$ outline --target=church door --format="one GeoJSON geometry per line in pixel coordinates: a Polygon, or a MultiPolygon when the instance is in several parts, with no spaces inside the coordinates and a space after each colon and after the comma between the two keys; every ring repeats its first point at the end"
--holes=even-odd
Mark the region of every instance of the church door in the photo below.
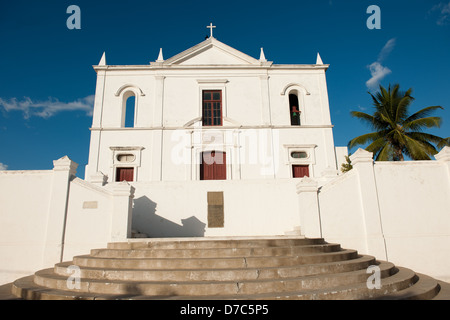
{"type": "Polygon", "coordinates": [[[126,181],[131,182],[134,180],[134,168],[128,168],[118,167],[116,173],[116,182],[126,181]]]}
{"type": "Polygon", "coordinates": [[[200,166],[200,180],[226,180],[226,152],[211,151],[213,152],[202,152],[202,162],[200,166]]]}
{"type": "Polygon", "coordinates": [[[309,177],[309,166],[307,165],[293,165],[293,178],[296,178],[309,177]]]}

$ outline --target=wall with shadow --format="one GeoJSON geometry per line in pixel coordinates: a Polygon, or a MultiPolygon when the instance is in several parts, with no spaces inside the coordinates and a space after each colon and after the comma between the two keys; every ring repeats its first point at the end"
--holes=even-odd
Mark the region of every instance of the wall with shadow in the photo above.
{"type": "Polygon", "coordinates": [[[146,196],[144,196],[134,199],[132,222],[132,228],[153,238],[162,237],[203,237],[205,234],[206,223],[200,221],[197,217],[193,216],[181,220],[181,225],[156,214],[157,210],[157,204],[146,196]]]}

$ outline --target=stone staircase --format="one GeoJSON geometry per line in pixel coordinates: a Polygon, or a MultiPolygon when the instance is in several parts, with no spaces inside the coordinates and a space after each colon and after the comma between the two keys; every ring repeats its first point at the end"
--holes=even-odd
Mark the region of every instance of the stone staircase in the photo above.
{"type": "Polygon", "coordinates": [[[208,299],[212,300],[239,299],[277,300],[298,299],[302,300],[317,299],[433,299],[446,298],[449,291],[442,290],[442,285],[432,278],[405,268],[394,266],[391,262],[378,261],[372,256],[358,254],[355,250],[343,249],[337,244],[328,243],[321,239],[308,239],[297,236],[281,236],[277,237],[132,239],[127,242],[111,243],[104,249],[93,249],[89,255],[75,256],[72,261],[55,264],[54,268],[38,271],[34,275],[16,280],[12,285],[12,293],[21,299],[38,300],[95,300],[128,299],[150,300],[155,299],[208,299]],[[377,266],[381,280],[381,288],[369,288],[367,282],[372,273],[368,273],[369,266],[377,266]]]}

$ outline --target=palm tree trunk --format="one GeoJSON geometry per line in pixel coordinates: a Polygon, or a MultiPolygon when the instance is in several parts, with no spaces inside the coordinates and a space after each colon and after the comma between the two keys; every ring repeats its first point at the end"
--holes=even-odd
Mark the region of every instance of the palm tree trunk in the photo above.
{"type": "Polygon", "coordinates": [[[395,156],[394,157],[394,161],[404,161],[404,158],[402,150],[400,147],[396,147],[394,152],[395,156]]]}

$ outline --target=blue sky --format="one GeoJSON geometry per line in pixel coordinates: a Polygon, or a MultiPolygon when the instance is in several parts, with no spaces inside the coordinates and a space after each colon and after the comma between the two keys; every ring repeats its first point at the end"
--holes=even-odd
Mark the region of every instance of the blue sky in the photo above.
{"type": "Polygon", "coordinates": [[[411,0],[387,1],[383,0],[249,1],[244,0],[210,1],[168,1],[64,0],[30,1],[17,0],[0,3],[0,168],[11,170],[47,170],[53,167],[52,161],[66,155],[79,164],[78,176],[83,177],[88,158],[92,105],[95,92],[96,74],[91,65],[97,64],[105,50],[108,64],[146,64],[157,59],[161,47],[166,59],[204,40],[209,31],[206,27],[211,21],[216,27],[213,35],[219,40],[258,59],[260,48],[264,48],[266,58],[276,64],[315,64],[317,51],[330,67],[327,72],[330,107],[336,146],[345,146],[352,137],[369,132],[366,127],[350,116],[352,110],[371,111],[371,100],[368,91],[378,84],[399,83],[404,90],[412,87],[415,99],[411,112],[430,105],[441,105],[446,109],[435,114],[443,117],[443,126],[430,132],[443,137],[450,137],[450,0],[411,0]],[[70,5],[77,5],[81,11],[81,29],[68,30],[66,22],[71,15],[65,12],[70,5]],[[381,29],[368,29],[366,23],[371,14],[366,12],[369,5],[378,5],[381,13],[381,29]]]}

